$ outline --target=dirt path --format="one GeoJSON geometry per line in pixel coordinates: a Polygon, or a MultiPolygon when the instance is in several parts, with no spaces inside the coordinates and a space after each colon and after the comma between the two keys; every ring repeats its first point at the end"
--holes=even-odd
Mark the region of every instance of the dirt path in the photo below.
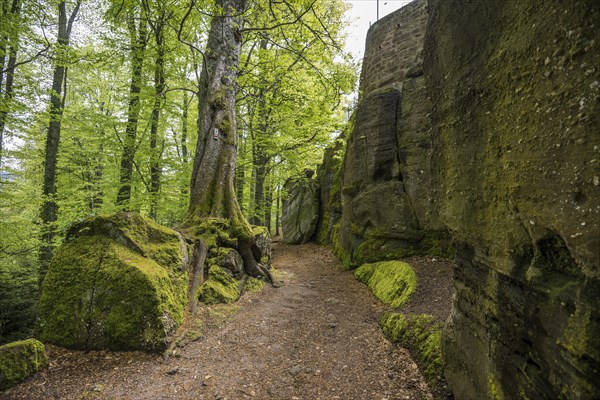
{"type": "Polygon", "coordinates": [[[235,306],[217,308],[211,313],[229,320],[217,328],[209,329],[203,337],[186,345],[165,362],[159,356],[140,353],[78,352],[50,347],[49,352],[52,360],[50,368],[0,397],[4,399],[240,399],[389,399],[431,399],[431,393],[407,351],[395,347],[386,340],[377,324],[382,309],[365,286],[355,280],[351,272],[340,272],[338,260],[325,248],[312,244],[294,247],[276,243],[274,247],[274,266],[282,272],[282,288],[274,289],[269,287],[259,293],[245,295],[235,306]],[[227,319],[232,310],[239,310],[227,319]]]}

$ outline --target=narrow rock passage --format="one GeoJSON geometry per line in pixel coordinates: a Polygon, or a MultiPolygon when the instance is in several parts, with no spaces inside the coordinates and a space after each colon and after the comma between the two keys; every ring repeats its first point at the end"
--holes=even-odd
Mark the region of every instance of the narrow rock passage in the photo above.
{"type": "Polygon", "coordinates": [[[266,287],[262,292],[246,294],[236,305],[222,308],[224,313],[239,310],[225,323],[207,330],[204,337],[181,348],[166,361],[156,355],[139,353],[79,352],[50,347],[51,367],[0,397],[7,399],[240,399],[248,398],[265,399],[431,399],[432,395],[408,352],[389,343],[382,334],[377,322],[383,310],[365,286],[355,280],[351,272],[341,272],[338,261],[326,248],[313,244],[298,246],[274,244],[274,265],[280,272],[281,288],[266,287]]]}

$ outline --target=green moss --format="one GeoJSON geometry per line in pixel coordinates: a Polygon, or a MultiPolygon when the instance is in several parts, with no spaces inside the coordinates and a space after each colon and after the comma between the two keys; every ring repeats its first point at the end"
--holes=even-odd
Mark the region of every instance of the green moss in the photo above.
{"type": "Polygon", "coordinates": [[[263,280],[252,277],[249,277],[246,281],[244,285],[245,290],[249,292],[257,292],[261,291],[264,287],[265,286],[265,282],[263,280]]]}
{"type": "Polygon", "coordinates": [[[43,344],[34,338],[21,341],[15,342],[0,346],[0,391],[7,389],[20,381],[30,376],[34,373],[44,368],[48,365],[48,359],[43,344]]]}
{"type": "Polygon", "coordinates": [[[368,229],[362,233],[355,227],[355,235],[366,238],[354,251],[352,257],[354,262],[361,264],[387,260],[395,260],[420,255],[434,255],[449,258],[453,258],[455,253],[448,233],[444,231],[421,231],[405,232],[401,234],[395,232],[387,226],[382,225],[368,229]]]}
{"type": "Polygon", "coordinates": [[[252,232],[254,236],[270,236],[270,234],[267,228],[268,227],[263,226],[253,225],[252,228],[252,232]]]}
{"type": "Polygon", "coordinates": [[[183,321],[184,311],[187,301],[187,276],[181,269],[181,245],[176,234],[144,217],[121,213],[114,216],[99,216],[80,224],[78,229],[71,231],[68,239],[57,251],[44,281],[39,304],[40,326],[40,336],[43,340],[69,348],[126,350],[137,349],[160,351],[165,347],[170,336],[183,321]],[[115,235],[115,225],[122,234],[115,235]],[[124,243],[125,237],[131,240],[124,243]]]}
{"type": "Polygon", "coordinates": [[[595,333],[592,325],[590,322],[592,319],[592,311],[590,307],[580,305],[573,314],[570,315],[567,325],[563,333],[563,336],[557,342],[571,353],[578,357],[581,357],[592,352],[592,343],[595,333]]]}
{"type": "Polygon", "coordinates": [[[436,322],[432,316],[424,314],[420,315],[412,314],[405,315],[400,313],[388,312],[382,317],[380,324],[385,335],[392,341],[408,349],[415,359],[422,370],[429,383],[436,386],[442,378],[443,368],[443,364],[441,352],[441,326],[436,322]]]}
{"type": "MultiPolygon", "coordinates": [[[[500,390],[501,385],[499,384],[497,380],[492,374],[488,374],[487,386],[488,388],[488,398],[492,400],[503,400],[504,398],[500,390]]],[[[524,393],[520,393],[523,399],[527,399],[527,395],[526,397],[524,393]]]]}
{"type": "Polygon", "coordinates": [[[412,268],[408,264],[398,261],[385,261],[376,263],[363,265],[355,271],[355,277],[360,281],[368,285],[373,294],[384,303],[394,308],[400,307],[408,301],[415,290],[417,285],[416,276],[412,268]]]}
{"type": "Polygon", "coordinates": [[[212,265],[209,269],[208,279],[200,286],[197,293],[199,300],[207,304],[230,303],[235,302],[240,296],[239,284],[236,280],[228,276],[220,267],[212,265]]]}
{"type": "Polygon", "coordinates": [[[350,253],[344,250],[340,244],[340,223],[333,225],[331,237],[332,245],[332,249],[337,258],[341,261],[343,269],[347,270],[356,266],[352,263],[352,259],[350,253]]]}

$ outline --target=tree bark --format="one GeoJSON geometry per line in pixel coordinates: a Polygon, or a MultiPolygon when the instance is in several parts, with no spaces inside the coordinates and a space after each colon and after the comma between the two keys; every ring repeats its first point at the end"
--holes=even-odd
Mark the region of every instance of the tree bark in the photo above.
{"type": "MultiPolygon", "coordinates": [[[[6,35],[0,39],[0,131],[0,169],[2,165],[4,148],[4,134],[9,106],[14,96],[13,86],[19,45],[19,37],[18,30],[15,30],[12,35],[6,35]],[[4,85],[4,71],[7,49],[8,47],[8,62],[6,65],[6,81],[4,85]]],[[[4,0],[3,5],[2,14],[3,18],[8,18],[8,13],[12,14],[12,19],[20,14],[21,4],[21,0],[13,0],[9,12],[8,8],[9,0],[4,0]]]]}
{"type": "MultiPolygon", "coordinates": [[[[269,111],[267,104],[265,89],[267,82],[264,76],[261,80],[262,87],[259,92],[257,98],[258,128],[254,135],[255,143],[253,149],[253,159],[254,167],[256,171],[254,196],[253,198],[254,210],[251,222],[256,225],[261,225],[266,226],[265,182],[267,175],[267,165],[269,161],[268,151],[266,143],[268,139],[269,131],[269,111]]],[[[268,43],[266,39],[261,40],[260,48],[266,51],[268,43]]]]}
{"type": "MultiPolygon", "coordinates": [[[[244,210],[243,203],[243,199],[245,179],[245,165],[236,164],[236,168],[234,186],[235,187],[237,200],[243,210],[244,210]]],[[[247,145],[244,139],[241,130],[238,134],[238,143],[242,144],[239,153],[245,158],[246,153],[247,145]]]]}
{"type": "Polygon", "coordinates": [[[281,189],[278,185],[277,189],[276,210],[276,223],[275,234],[277,237],[280,233],[280,220],[281,200],[281,189]]]}
{"type": "Polygon", "coordinates": [[[230,221],[233,233],[238,239],[238,250],[243,258],[245,271],[250,275],[265,277],[273,282],[269,271],[253,255],[254,236],[251,228],[242,214],[233,185],[237,152],[237,135],[235,109],[235,85],[240,58],[242,14],[245,9],[246,0],[218,0],[222,15],[213,18],[207,44],[201,77],[198,106],[198,139],[192,174],[190,193],[190,206],[183,226],[195,226],[207,218],[224,218],[230,221]]]}
{"type": "Polygon", "coordinates": [[[128,108],[128,117],[123,145],[123,150],[120,167],[120,185],[117,197],[117,205],[126,210],[130,208],[131,190],[135,152],[136,152],[136,140],[138,123],[141,106],[140,99],[140,95],[142,83],[142,73],[144,60],[145,50],[147,43],[147,18],[145,7],[141,7],[139,24],[136,28],[135,15],[130,15],[127,22],[132,50],[131,51],[131,74],[130,97],[128,108]]]}
{"type": "Polygon", "coordinates": [[[269,234],[271,231],[272,208],[273,198],[273,174],[271,170],[269,180],[266,187],[264,206],[265,206],[264,213],[265,217],[264,218],[264,226],[267,227],[269,234]]]}
{"type": "Polygon", "coordinates": [[[154,28],[155,38],[157,49],[157,56],[155,62],[155,75],[154,79],[155,89],[155,98],[151,118],[150,149],[151,158],[150,167],[150,217],[156,219],[157,215],[158,201],[158,194],[160,190],[161,170],[160,161],[162,150],[162,143],[159,147],[159,123],[164,99],[165,79],[164,62],[165,52],[162,15],[154,28]]]}
{"type": "Polygon", "coordinates": [[[64,56],[69,47],[70,33],[81,3],[77,3],[69,18],[67,20],[66,3],[64,0],[58,4],[59,16],[57,42],[58,54],[55,60],[52,88],[50,99],[50,120],[47,133],[45,152],[43,191],[44,199],[41,216],[43,227],[42,232],[42,243],[40,251],[40,283],[42,282],[52,255],[57,217],[57,204],[55,199],[56,191],[56,167],[61,129],[61,123],[66,93],[66,83],[67,69],[64,56]]]}

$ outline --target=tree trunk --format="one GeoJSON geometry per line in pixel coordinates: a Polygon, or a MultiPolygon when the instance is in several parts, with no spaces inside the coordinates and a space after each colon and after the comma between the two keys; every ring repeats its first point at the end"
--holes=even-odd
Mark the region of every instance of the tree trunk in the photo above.
{"type": "Polygon", "coordinates": [[[164,59],[165,53],[163,31],[163,24],[160,20],[155,27],[155,39],[157,47],[157,55],[155,63],[155,75],[154,79],[155,89],[155,97],[151,119],[150,148],[151,159],[150,166],[150,217],[156,219],[157,215],[158,201],[158,195],[160,188],[161,173],[160,160],[162,151],[159,147],[159,134],[158,134],[161,111],[163,104],[165,84],[164,59]]]}
{"type": "MultiPolygon", "coordinates": [[[[15,68],[16,70],[17,55],[19,44],[19,35],[16,28],[12,35],[7,35],[0,39],[0,118],[0,169],[2,165],[4,146],[4,132],[10,104],[14,96],[13,89],[15,68]],[[6,58],[6,48],[8,48],[8,62],[6,66],[6,82],[3,89],[4,79],[4,70],[6,58]]],[[[21,4],[21,0],[13,0],[10,9],[10,13],[13,19],[20,14],[21,4]]],[[[3,8],[2,12],[3,18],[7,18],[9,0],[5,0],[3,4],[3,8]]]]}
{"type": "Polygon", "coordinates": [[[50,120],[46,137],[43,191],[44,200],[41,217],[43,226],[42,243],[40,251],[40,283],[42,282],[52,255],[56,227],[54,226],[57,220],[57,206],[55,198],[56,192],[56,166],[61,130],[61,123],[66,93],[66,80],[67,70],[63,56],[68,47],[72,26],[80,6],[80,2],[77,3],[68,21],[65,0],[59,2],[59,19],[57,41],[57,46],[59,50],[55,63],[50,101],[50,120]]]}
{"type": "MultiPolygon", "coordinates": [[[[187,172],[187,166],[189,161],[188,146],[188,115],[189,99],[188,92],[184,90],[183,94],[182,105],[182,123],[181,146],[181,154],[183,167],[182,170],[187,172]]],[[[181,191],[180,204],[182,208],[186,206],[186,204],[188,198],[189,182],[187,179],[181,181],[181,191]]]]}
{"type": "Polygon", "coordinates": [[[147,44],[147,15],[144,7],[141,8],[139,22],[139,26],[136,28],[135,15],[129,15],[127,24],[130,36],[131,49],[131,63],[132,71],[131,75],[130,96],[128,108],[128,117],[123,145],[123,150],[120,167],[120,185],[117,197],[117,205],[124,209],[130,209],[131,190],[136,143],[137,129],[141,106],[140,97],[145,49],[147,44]]]}
{"type": "MultiPolygon", "coordinates": [[[[237,163],[236,168],[234,186],[235,187],[237,200],[241,207],[243,212],[244,208],[243,205],[243,201],[245,178],[245,165],[237,163]]],[[[247,144],[243,137],[241,129],[238,135],[238,142],[241,146],[239,153],[245,160],[247,144]]]]}
{"type": "Polygon", "coordinates": [[[243,259],[246,273],[253,276],[264,276],[273,282],[270,273],[253,255],[254,236],[251,228],[243,216],[236,197],[233,185],[237,152],[237,135],[235,109],[235,83],[240,59],[242,14],[245,8],[246,0],[218,0],[217,5],[222,9],[222,16],[213,17],[209,34],[201,76],[198,106],[198,139],[192,174],[190,193],[190,206],[183,226],[191,227],[197,226],[206,218],[224,218],[230,221],[233,234],[238,240],[238,249],[243,259]]]}
{"type": "Polygon", "coordinates": [[[281,199],[281,189],[278,185],[277,189],[276,210],[276,222],[275,235],[279,237],[280,231],[280,219],[281,199]]]}
{"type": "Polygon", "coordinates": [[[273,199],[273,175],[271,172],[269,179],[266,189],[265,198],[265,216],[263,225],[267,227],[268,231],[271,232],[272,207],[273,199]]]}
{"type": "MultiPolygon", "coordinates": [[[[257,98],[258,128],[254,135],[255,142],[253,148],[253,160],[256,171],[254,196],[253,200],[254,208],[254,212],[251,222],[256,225],[261,225],[266,226],[265,181],[267,177],[267,167],[270,157],[269,157],[266,143],[268,139],[269,131],[269,110],[267,103],[265,88],[267,82],[264,76],[261,80],[262,87],[259,91],[257,98]]],[[[261,40],[260,48],[266,51],[268,43],[266,39],[261,40]]]]}

